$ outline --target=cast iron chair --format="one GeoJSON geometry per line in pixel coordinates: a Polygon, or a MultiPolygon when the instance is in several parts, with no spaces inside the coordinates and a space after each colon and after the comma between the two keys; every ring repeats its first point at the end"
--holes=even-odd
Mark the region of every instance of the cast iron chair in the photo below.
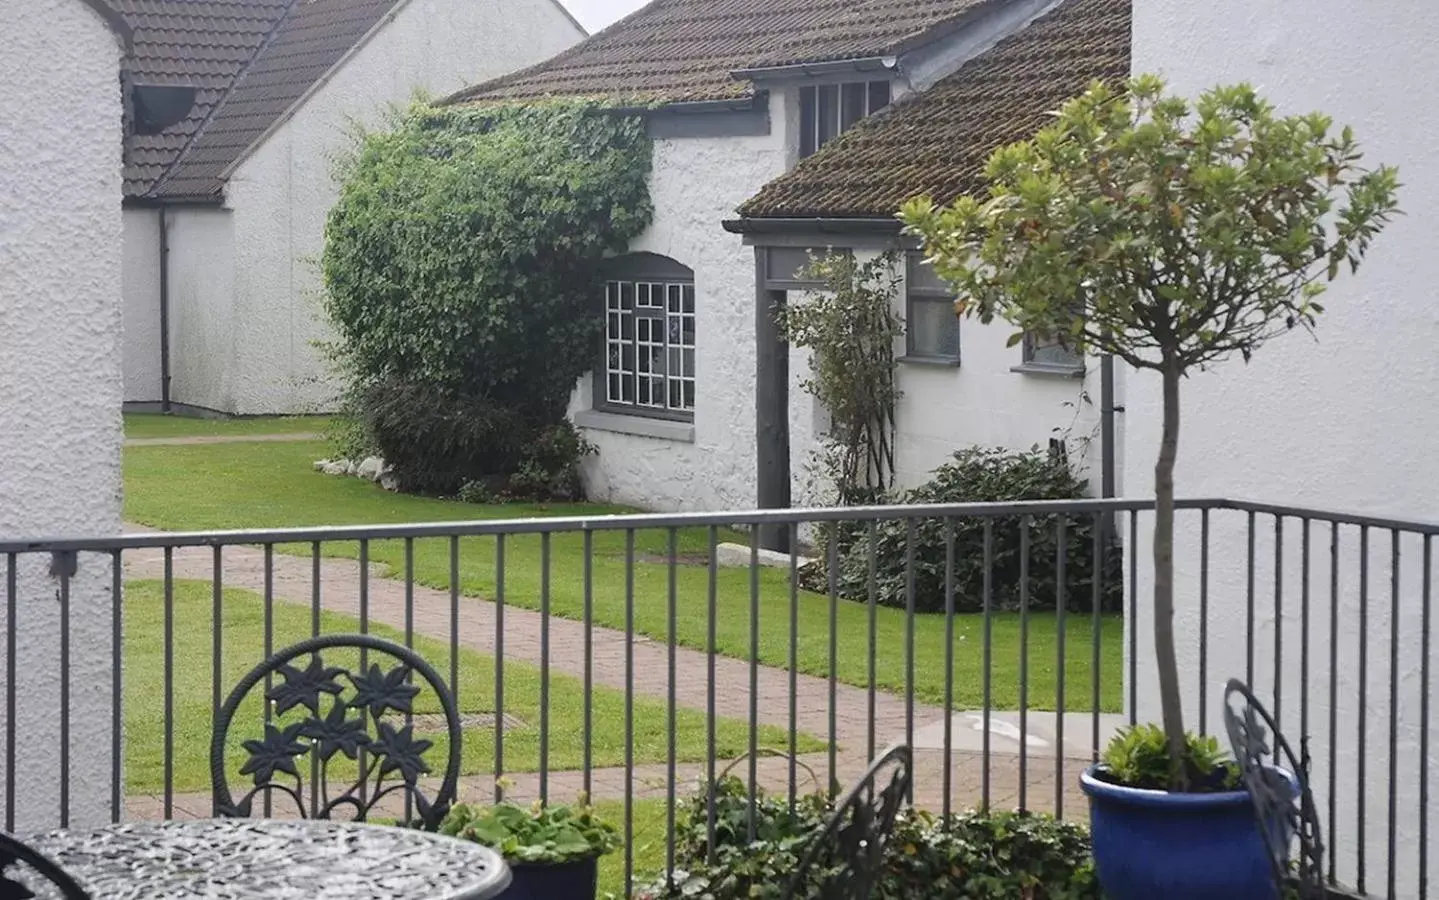
{"type": "Polygon", "coordinates": [[[1323,871],[1324,847],[1319,819],[1308,783],[1309,761],[1307,746],[1298,758],[1265,708],[1245,683],[1233,678],[1226,685],[1224,718],[1233,751],[1254,806],[1259,829],[1273,867],[1280,896],[1288,886],[1297,892],[1301,900],[1320,900],[1327,896],[1323,871]],[[1274,770],[1276,766],[1289,772],[1298,780],[1299,791],[1296,799],[1292,785],[1274,770]],[[1291,858],[1291,846],[1298,840],[1298,859],[1291,858]]]}
{"type": "Polygon", "coordinates": [[[0,900],[29,900],[36,896],[31,887],[42,880],[48,882],[56,888],[62,900],[90,900],[90,895],[75,882],[57,863],[13,837],[0,833],[0,900]]]}
{"type": "Polygon", "coordinates": [[[820,892],[824,900],[867,900],[882,869],[885,850],[899,813],[908,800],[912,774],[911,749],[904,744],[890,749],[872,763],[864,775],[839,801],[825,828],[811,839],[790,882],[790,897],[804,897],[808,872],[814,865],[832,870],[820,892]]]}
{"type": "Polygon", "coordinates": [[[347,808],[353,820],[366,821],[386,798],[399,793],[404,799],[406,824],[435,831],[456,799],[462,742],[461,726],[454,698],[437,672],[416,653],[398,644],[365,635],[329,635],[306,640],[276,654],[243,678],[222,705],[215,726],[210,753],[214,815],[222,817],[248,817],[255,813],[255,800],[262,799],[261,814],[269,816],[273,800],[303,818],[328,819],[347,808]],[[434,742],[415,736],[413,700],[422,691],[414,676],[427,683],[439,700],[448,736],[448,755],[439,789],[430,797],[421,791],[420,778],[432,771],[425,757],[434,742]],[[264,737],[243,741],[246,759],[238,773],[254,780],[237,799],[231,794],[226,752],[229,730],[244,700],[258,687],[263,688],[264,712],[252,724],[264,737]],[[349,659],[359,652],[359,673],[326,664],[321,653],[343,650],[349,659]],[[345,756],[344,775],[330,772],[337,756],[345,756]],[[337,777],[344,789],[332,796],[331,777],[337,777]]]}

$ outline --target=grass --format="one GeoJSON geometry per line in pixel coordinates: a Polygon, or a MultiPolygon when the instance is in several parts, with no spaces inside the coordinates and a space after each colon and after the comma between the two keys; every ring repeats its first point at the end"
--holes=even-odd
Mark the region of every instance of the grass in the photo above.
{"type": "Polygon", "coordinates": [[[329,418],[314,416],[239,418],[235,419],[211,419],[159,414],[135,414],[124,415],[124,431],[127,438],[145,439],[205,436],[238,436],[280,434],[319,434],[325,432],[329,418]]]}
{"type": "MultiPolygon", "coordinates": [[[[360,480],[328,477],[313,472],[310,462],[327,454],[323,443],[132,447],[125,452],[127,519],[167,530],[368,524],[564,515],[601,515],[624,510],[595,506],[481,506],[391,494],[360,480]]],[[[1021,704],[1020,660],[1028,655],[1027,703],[1036,710],[1057,706],[1058,628],[1054,614],[1031,614],[1025,624],[1017,614],[997,613],[986,623],[982,615],[958,615],[954,623],[953,702],[958,709],[980,707],[985,697],[984,631],[991,631],[990,698],[998,709],[1021,704]]],[[[720,571],[716,601],[716,648],[725,655],[747,659],[753,649],[762,663],[785,666],[789,660],[791,603],[788,572],[765,569],[758,574],[758,646],[750,647],[751,574],[745,568],[720,571]]],[[[869,610],[861,604],[839,602],[831,612],[829,598],[800,591],[795,598],[797,668],[809,674],[829,675],[829,621],[832,612],[837,623],[836,677],[849,684],[867,686],[870,654],[869,610]]],[[[665,554],[670,537],[666,532],[637,532],[634,538],[634,623],[637,631],[662,641],[668,635],[669,566],[651,561],[665,554]]],[[[623,532],[596,532],[593,538],[593,613],[596,624],[622,628],[626,619],[626,546],[623,532]]],[[[579,534],[555,534],[551,541],[551,610],[562,617],[581,618],[584,603],[583,540],[579,534]]],[[[945,693],[944,617],[922,614],[913,621],[914,689],[917,699],[940,703],[945,693]]],[[[1064,673],[1065,707],[1073,712],[1092,710],[1092,619],[1071,614],[1066,620],[1064,673]]],[[[688,647],[705,647],[708,616],[708,572],[705,566],[680,565],[674,574],[678,642],[688,647]]],[[[905,689],[908,623],[902,610],[875,610],[875,684],[888,691],[905,689]]],[[[506,539],[505,597],[514,606],[540,607],[542,547],[539,536],[517,536],[506,539]]],[[[1099,631],[1100,709],[1119,712],[1122,701],[1123,622],[1119,616],[1104,616],[1099,631]]],[[[494,538],[467,538],[460,543],[460,590],[469,597],[492,597],[497,590],[494,538]]],[[[414,572],[419,583],[441,590],[449,587],[449,541],[442,539],[414,543],[414,572]]],[[[404,544],[382,540],[369,546],[370,559],[403,572],[404,544]]],[[[672,536],[679,554],[703,553],[709,540],[703,531],[684,530],[672,536]]],[[[355,557],[355,544],[327,544],[330,556],[355,557]]]]}
{"type": "MultiPolygon", "coordinates": [[[[632,805],[633,836],[630,843],[635,888],[649,884],[666,869],[667,805],[664,800],[635,800],[632,805]]],[[[626,848],[622,847],[599,860],[598,897],[604,897],[608,892],[620,897],[627,896],[625,889],[626,848]]],[[[594,803],[597,813],[623,831],[624,816],[623,801],[609,800],[594,803]]],[[[676,800],[676,816],[683,815],[684,796],[678,796],[676,800]]]]}
{"type": "MultiPolygon", "coordinates": [[[[163,716],[165,608],[163,586],[159,582],[141,581],[128,583],[125,598],[125,698],[126,780],[130,792],[162,791],[165,780],[163,716]]],[[[213,717],[212,593],[209,583],[178,581],[173,592],[173,783],[176,791],[203,791],[209,789],[208,756],[213,717]]],[[[505,664],[505,712],[522,723],[505,731],[503,749],[506,772],[536,771],[539,767],[540,675],[536,667],[510,661],[505,664]]],[[[265,612],[262,597],[243,590],[228,590],[223,594],[221,683],[224,694],[265,655],[265,612]]],[[[578,769],[583,765],[583,684],[576,679],[551,674],[549,701],[549,763],[551,770],[578,769]]],[[[598,687],[592,693],[594,732],[589,744],[596,767],[624,764],[623,693],[598,687]]],[[[494,658],[461,649],[455,688],[461,712],[493,712],[494,658]]],[[[663,761],[667,756],[666,704],[638,697],[634,705],[634,749],[636,761],[663,761]]],[[[281,602],[274,605],[272,647],[280,648],[311,635],[310,609],[281,602]]],[[[705,718],[700,712],[682,709],[677,711],[677,757],[681,762],[706,759],[705,718]]],[[[462,767],[465,774],[493,773],[495,734],[492,727],[466,729],[462,767]]],[[[261,736],[259,698],[254,695],[235,720],[231,743],[232,779],[243,758],[240,740],[261,736]],[[253,733],[239,723],[254,723],[253,733]]],[[[739,756],[748,745],[748,725],[732,720],[718,720],[716,730],[719,757],[739,756]]],[[[417,637],[415,649],[447,677],[450,661],[448,644],[417,637]]],[[[358,632],[358,622],[346,616],[322,612],[321,632],[358,632]]],[[[767,746],[785,746],[787,738],[781,729],[761,728],[758,740],[767,746]]],[[[439,706],[428,692],[418,699],[417,712],[438,712],[439,706]]],[[[375,625],[373,634],[403,642],[403,634],[375,625]]],[[[444,736],[432,735],[438,742],[429,759],[444,760],[444,736]]],[[[808,751],[822,749],[822,743],[803,735],[800,742],[808,751]]],[[[347,664],[341,653],[326,655],[329,664],[347,664]]]]}

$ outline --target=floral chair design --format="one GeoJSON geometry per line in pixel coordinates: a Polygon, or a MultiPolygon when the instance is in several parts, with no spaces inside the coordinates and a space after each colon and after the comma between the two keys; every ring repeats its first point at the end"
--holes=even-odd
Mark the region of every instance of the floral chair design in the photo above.
{"type": "Polygon", "coordinates": [[[214,814],[223,817],[251,817],[258,799],[266,816],[277,799],[283,804],[276,814],[296,813],[303,818],[327,819],[346,809],[354,821],[366,821],[386,798],[399,794],[404,798],[405,823],[434,831],[456,798],[463,735],[454,698],[436,670],[408,648],[367,635],[329,635],[309,639],[277,653],[242,679],[219,709],[210,751],[214,814]],[[415,735],[413,703],[422,690],[415,677],[429,685],[440,702],[448,736],[448,754],[439,788],[429,797],[421,789],[420,779],[433,771],[426,757],[435,742],[415,735]],[[262,738],[244,740],[245,761],[237,773],[253,781],[236,797],[231,791],[227,745],[234,718],[249,694],[262,686],[265,709],[262,738]],[[336,650],[351,658],[359,652],[358,673],[325,663],[323,653],[336,650]]]}
{"type": "Polygon", "coordinates": [[[826,869],[821,896],[827,900],[867,900],[881,872],[887,843],[902,808],[908,803],[912,774],[912,755],[909,746],[897,745],[874,760],[866,772],[839,801],[825,827],[810,840],[791,879],[789,893],[791,897],[806,896],[808,875],[814,866],[826,869]]]}
{"type": "Polygon", "coordinates": [[[1245,683],[1231,678],[1226,685],[1224,719],[1233,751],[1254,807],[1261,837],[1274,868],[1276,884],[1283,896],[1286,888],[1292,889],[1301,900],[1321,900],[1328,895],[1323,874],[1325,849],[1318,815],[1308,782],[1309,756],[1306,746],[1298,758],[1269,713],[1245,683]],[[1298,782],[1297,798],[1293,785],[1274,768],[1286,769],[1298,782]],[[1291,847],[1298,842],[1297,858],[1291,856],[1291,847]]]}
{"type": "Polygon", "coordinates": [[[0,833],[0,900],[30,900],[38,896],[58,896],[66,900],[90,900],[90,895],[54,861],[16,839],[0,833]],[[41,882],[47,882],[54,888],[56,893],[37,893],[33,890],[41,882]]]}

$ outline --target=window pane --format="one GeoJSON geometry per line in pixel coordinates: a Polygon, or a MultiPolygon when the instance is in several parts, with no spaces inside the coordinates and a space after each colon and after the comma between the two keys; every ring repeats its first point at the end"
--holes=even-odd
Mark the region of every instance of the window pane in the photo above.
{"type": "Polygon", "coordinates": [[[1054,341],[1041,341],[1030,336],[1025,342],[1025,362],[1037,365],[1067,368],[1080,368],[1084,365],[1082,356],[1054,341]]]}
{"type": "Polygon", "coordinates": [[[817,148],[816,140],[817,128],[817,112],[816,89],[811,86],[800,88],[800,157],[806,157],[813,154],[817,148]]]}
{"type": "Polygon", "coordinates": [[[817,146],[821,147],[836,136],[838,124],[838,103],[839,85],[822,85],[817,88],[818,94],[817,112],[818,120],[818,131],[817,146]]]}
{"type": "Polygon", "coordinates": [[[683,351],[683,375],[692,378],[695,376],[695,351],[692,349],[687,349],[683,351]]]}
{"type": "Polygon", "coordinates": [[[925,264],[923,255],[915,253],[908,256],[907,278],[907,287],[910,292],[916,292],[946,294],[952,294],[953,290],[934,270],[931,266],[925,264]]]}
{"type": "Polygon", "coordinates": [[[687,313],[691,313],[695,312],[695,290],[693,285],[683,285],[683,311],[687,313]]]}
{"type": "Polygon", "coordinates": [[[868,106],[868,114],[872,114],[888,106],[892,101],[891,85],[889,81],[874,81],[869,83],[868,88],[869,99],[868,106]]]}
{"type": "Polygon", "coordinates": [[[842,108],[841,117],[841,131],[846,130],[866,116],[866,99],[867,84],[860,82],[842,84],[841,93],[842,108]]]}
{"type": "Polygon", "coordinates": [[[919,357],[951,359],[958,359],[960,350],[960,326],[951,300],[916,297],[910,297],[909,316],[907,324],[909,354],[919,357]]]}
{"type": "Polygon", "coordinates": [[[634,306],[635,285],[630,282],[625,282],[620,285],[621,308],[625,310],[632,310],[634,306]]]}

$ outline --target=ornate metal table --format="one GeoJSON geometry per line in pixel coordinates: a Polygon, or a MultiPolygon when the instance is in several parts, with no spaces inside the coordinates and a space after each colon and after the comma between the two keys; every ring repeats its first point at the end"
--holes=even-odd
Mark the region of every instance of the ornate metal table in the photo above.
{"type": "MultiPolygon", "coordinates": [[[[489,900],[509,887],[510,869],[494,851],[475,844],[416,830],[330,821],[221,819],[217,820],[121,824],[91,832],[59,831],[32,838],[27,843],[57,862],[98,900],[124,900],[278,898],[301,900],[489,900]]],[[[36,886],[36,896],[45,898],[44,886],[36,886]]]]}

